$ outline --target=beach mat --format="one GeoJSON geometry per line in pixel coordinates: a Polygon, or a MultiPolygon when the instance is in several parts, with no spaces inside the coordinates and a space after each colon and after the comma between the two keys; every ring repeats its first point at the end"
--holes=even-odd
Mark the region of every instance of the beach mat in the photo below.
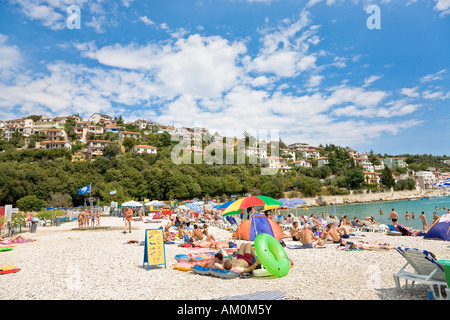
{"type": "Polygon", "coordinates": [[[302,245],[294,244],[288,244],[287,243],[286,248],[291,249],[320,249],[325,248],[325,246],[312,248],[307,248],[302,245]]]}
{"type": "Polygon", "coordinates": [[[278,290],[273,290],[275,291],[263,291],[246,294],[242,295],[230,296],[226,296],[211,300],[279,300],[288,298],[288,296],[282,292],[278,290]]]}
{"type": "Polygon", "coordinates": [[[15,273],[21,270],[20,268],[16,268],[12,269],[9,269],[0,271],[0,274],[4,274],[15,273]]]}

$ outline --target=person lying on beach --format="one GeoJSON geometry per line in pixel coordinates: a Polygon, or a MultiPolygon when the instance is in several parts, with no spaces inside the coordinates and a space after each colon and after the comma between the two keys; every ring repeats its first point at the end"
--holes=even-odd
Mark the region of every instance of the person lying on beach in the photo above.
{"type": "Polygon", "coordinates": [[[373,244],[357,241],[349,241],[343,240],[340,244],[341,249],[349,250],[356,249],[372,251],[391,250],[396,248],[394,247],[390,247],[389,244],[376,244],[378,243],[373,244]]]}
{"type": "Polygon", "coordinates": [[[223,252],[217,252],[214,257],[214,260],[213,260],[205,267],[210,268],[219,268],[223,265],[224,255],[221,253],[223,252]]]}
{"type": "Polygon", "coordinates": [[[364,223],[362,222],[358,219],[356,218],[358,217],[354,217],[354,219],[352,221],[352,226],[356,228],[364,226],[364,223]]]}
{"type": "Polygon", "coordinates": [[[37,240],[33,239],[27,239],[25,238],[21,235],[17,235],[13,237],[7,238],[3,238],[0,234],[0,244],[5,245],[22,243],[33,242],[37,240]]]}
{"type": "Polygon", "coordinates": [[[235,248],[237,245],[232,241],[189,241],[192,245],[194,247],[204,248],[215,249],[231,248],[235,248]]]}
{"type": "Polygon", "coordinates": [[[327,241],[324,241],[315,236],[309,223],[306,223],[304,227],[299,233],[299,237],[302,244],[304,248],[314,248],[318,246],[322,246],[327,241]]]}
{"type": "Polygon", "coordinates": [[[229,270],[234,271],[240,273],[249,273],[253,271],[260,263],[259,259],[258,259],[254,250],[251,243],[242,243],[239,249],[237,257],[232,260],[227,259],[223,259],[223,265],[217,265],[218,269],[225,270],[229,270]],[[255,262],[252,260],[255,259],[255,262]]]}

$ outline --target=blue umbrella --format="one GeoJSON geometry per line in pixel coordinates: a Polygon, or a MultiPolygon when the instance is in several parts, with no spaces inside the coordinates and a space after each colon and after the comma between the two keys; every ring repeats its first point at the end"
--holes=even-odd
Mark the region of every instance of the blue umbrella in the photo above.
{"type": "Polygon", "coordinates": [[[288,204],[296,206],[307,204],[308,203],[304,200],[299,198],[288,199],[288,204]]]}
{"type": "Polygon", "coordinates": [[[199,212],[203,212],[203,210],[198,204],[192,203],[186,203],[185,206],[194,211],[199,212]]]}

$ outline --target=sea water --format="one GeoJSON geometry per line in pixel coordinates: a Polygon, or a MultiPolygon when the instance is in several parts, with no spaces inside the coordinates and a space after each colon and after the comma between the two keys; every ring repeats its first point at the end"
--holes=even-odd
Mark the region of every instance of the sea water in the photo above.
{"type": "Polygon", "coordinates": [[[329,215],[335,215],[339,218],[345,215],[350,221],[355,217],[362,220],[369,216],[373,217],[376,221],[382,224],[392,224],[392,220],[387,217],[393,208],[399,216],[398,223],[415,230],[422,230],[422,221],[418,217],[424,212],[429,228],[433,221],[433,212],[436,212],[439,217],[445,214],[450,207],[450,196],[442,196],[440,197],[430,197],[426,199],[374,202],[361,204],[341,205],[335,205],[335,213],[332,206],[314,207],[309,207],[307,211],[300,208],[296,210],[296,216],[305,215],[309,216],[315,212],[316,218],[322,218],[322,213],[328,212],[329,215]],[[407,211],[411,216],[409,219],[404,218],[407,211]],[[412,212],[414,212],[415,218],[412,220],[412,212]],[[380,216],[380,208],[384,212],[380,216]],[[445,207],[448,209],[443,209],[445,207]]]}

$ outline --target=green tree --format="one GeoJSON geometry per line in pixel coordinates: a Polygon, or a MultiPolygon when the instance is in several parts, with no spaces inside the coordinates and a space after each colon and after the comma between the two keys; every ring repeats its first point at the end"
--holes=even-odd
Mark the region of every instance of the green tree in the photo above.
{"type": "Polygon", "coordinates": [[[365,180],[365,176],[361,168],[355,167],[348,170],[345,176],[345,181],[350,188],[355,189],[359,189],[364,182],[365,180]]]}
{"type": "Polygon", "coordinates": [[[121,154],[121,150],[120,146],[116,143],[109,143],[104,147],[102,151],[104,157],[109,159],[111,160],[115,158],[117,156],[121,154]]]}
{"type": "Polygon", "coordinates": [[[125,137],[122,142],[122,144],[125,148],[126,151],[128,151],[132,149],[137,143],[138,141],[134,138],[129,137],[125,137]]]}
{"type": "Polygon", "coordinates": [[[395,178],[394,180],[391,170],[388,168],[390,167],[385,166],[381,173],[382,173],[381,177],[382,183],[386,188],[390,188],[395,186],[395,178]]]}
{"type": "Polygon", "coordinates": [[[34,195],[30,195],[22,198],[17,201],[16,205],[19,210],[24,211],[39,211],[44,208],[46,203],[45,202],[34,195]]]}

